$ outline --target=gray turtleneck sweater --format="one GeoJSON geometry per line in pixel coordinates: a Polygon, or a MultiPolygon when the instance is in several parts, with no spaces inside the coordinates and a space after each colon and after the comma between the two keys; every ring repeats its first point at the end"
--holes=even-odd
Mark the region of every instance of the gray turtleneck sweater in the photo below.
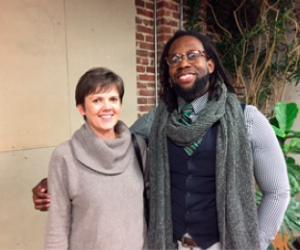
{"type": "MultiPolygon", "coordinates": [[[[108,250],[133,250],[143,249],[145,234],[145,224],[143,210],[143,179],[131,141],[131,135],[126,125],[119,121],[117,128],[119,136],[116,140],[106,141],[98,139],[86,123],[76,132],[70,140],[57,147],[53,153],[50,163],[48,180],[51,197],[51,206],[48,217],[45,246],[46,250],[108,250]]],[[[141,151],[145,154],[145,145],[142,145],[141,151]]]]}

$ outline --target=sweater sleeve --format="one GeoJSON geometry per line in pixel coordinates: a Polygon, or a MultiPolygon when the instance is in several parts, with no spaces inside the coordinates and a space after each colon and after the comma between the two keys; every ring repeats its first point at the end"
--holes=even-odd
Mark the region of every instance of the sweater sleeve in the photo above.
{"type": "Polygon", "coordinates": [[[269,122],[264,115],[257,110],[255,106],[246,106],[245,115],[246,124],[253,151],[254,165],[254,172],[257,183],[262,192],[263,196],[261,203],[259,204],[258,211],[259,233],[261,249],[266,250],[280,228],[285,212],[289,202],[290,192],[287,170],[287,168],[283,154],[275,134],[269,122]]]}
{"type": "Polygon", "coordinates": [[[151,130],[152,125],[154,120],[155,114],[155,109],[138,119],[130,128],[131,131],[141,136],[145,139],[147,140],[149,138],[151,130]]]}
{"type": "Polygon", "coordinates": [[[62,152],[60,152],[60,149],[56,149],[53,153],[49,165],[48,180],[49,192],[51,196],[51,206],[48,215],[47,227],[46,231],[45,250],[65,250],[69,249],[69,239],[71,220],[71,201],[69,196],[68,187],[67,176],[66,163],[62,152]]]}

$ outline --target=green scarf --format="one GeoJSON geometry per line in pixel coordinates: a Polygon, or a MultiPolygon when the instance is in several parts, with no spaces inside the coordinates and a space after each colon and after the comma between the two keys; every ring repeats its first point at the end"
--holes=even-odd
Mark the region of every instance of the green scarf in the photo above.
{"type": "Polygon", "coordinates": [[[220,235],[220,239],[223,249],[234,250],[250,250],[259,249],[257,214],[257,210],[255,200],[255,186],[252,153],[250,144],[248,138],[244,119],[244,115],[239,102],[234,94],[228,93],[226,88],[223,83],[223,90],[219,100],[209,100],[205,108],[200,113],[196,121],[190,126],[184,126],[179,121],[179,113],[175,110],[171,115],[167,110],[165,104],[161,103],[156,110],[155,117],[151,132],[149,143],[149,150],[147,156],[147,163],[150,170],[150,219],[148,235],[148,245],[149,249],[162,250],[176,249],[173,239],[170,192],[170,174],[167,144],[167,136],[176,144],[183,146],[191,145],[194,142],[201,140],[208,130],[215,122],[219,121],[217,140],[216,171],[216,198],[218,217],[218,224],[220,235]]]}

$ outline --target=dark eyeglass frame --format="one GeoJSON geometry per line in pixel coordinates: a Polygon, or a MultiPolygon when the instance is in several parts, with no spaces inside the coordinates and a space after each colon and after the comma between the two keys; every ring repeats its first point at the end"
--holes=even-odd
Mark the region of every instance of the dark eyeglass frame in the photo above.
{"type": "Polygon", "coordinates": [[[185,59],[190,63],[192,63],[196,61],[201,57],[203,57],[207,58],[207,55],[205,51],[199,50],[190,50],[185,53],[181,54],[174,54],[171,56],[166,57],[165,59],[167,63],[170,67],[175,67],[179,65],[183,60],[183,58],[187,58],[185,59]],[[193,56],[195,57],[192,57],[193,56]]]}

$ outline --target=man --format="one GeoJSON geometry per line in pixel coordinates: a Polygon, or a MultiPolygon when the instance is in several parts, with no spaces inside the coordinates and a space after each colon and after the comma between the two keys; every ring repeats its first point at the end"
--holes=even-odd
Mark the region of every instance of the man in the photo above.
{"type": "MultiPolygon", "coordinates": [[[[132,131],[144,135],[149,141],[149,146],[147,163],[150,173],[150,213],[148,245],[149,249],[207,249],[211,250],[230,249],[266,249],[279,228],[289,201],[289,185],[285,161],[275,135],[267,119],[253,106],[242,107],[236,97],[230,80],[211,41],[205,35],[188,31],[178,31],[166,44],[163,51],[160,65],[161,101],[155,111],[137,121],[132,127],[132,131]],[[258,209],[255,202],[255,179],[264,195],[258,209]]],[[[48,208],[49,202],[46,192],[46,185],[38,185],[34,190],[34,201],[37,209],[43,210],[48,208]]]]}

